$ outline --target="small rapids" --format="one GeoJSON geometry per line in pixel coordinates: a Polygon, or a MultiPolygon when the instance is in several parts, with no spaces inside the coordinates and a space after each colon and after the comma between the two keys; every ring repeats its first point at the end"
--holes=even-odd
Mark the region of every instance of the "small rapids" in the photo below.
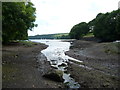
{"type": "Polygon", "coordinates": [[[64,72],[63,75],[64,83],[68,86],[66,87],[73,88],[80,88],[80,87],[79,83],[74,80],[70,75],[71,74],[66,73],[68,65],[69,59],[74,61],[81,62],[83,61],[77,60],[75,59],[66,55],[65,56],[65,52],[69,50],[70,44],[70,42],[63,42],[60,40],[32,40],[30,41],[43,43],[49,46],[47,47],[49,48],[44,49],[42,52],[47,58],[47,59],[50,63],[52,67],[62,71],[64,72]]]}

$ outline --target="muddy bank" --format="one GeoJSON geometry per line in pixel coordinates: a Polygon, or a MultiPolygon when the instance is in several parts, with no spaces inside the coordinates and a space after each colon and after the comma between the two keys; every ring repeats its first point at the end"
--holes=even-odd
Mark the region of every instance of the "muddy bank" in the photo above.
{"type": "Polygon", "coordinates": [[[60,82],[56,82],[45,78],[44,79],[43,74],[48,71],[47,70],[51,68],[44,55],[40,53],[40,51],[46,48],[47,48],[47,46],[43,44],[39,44],[29,45],[18,43],[12,43],[8,45],[3,45],[2,52],[2,88],[62,88],[63,86],[64,85],[60,82]]]}
{"type": "Polygon", "coordinates": [[[71,73],[72,77],[77,81],[80,83],[81,87],[96,88],[118,88],[120,84],[120,80],[119,67],[120,69],[119,60],[119,45],[113,45],[115,44],[108,42],[110,43],[99,43],[94,40],[95,41],[89,40],[76,40],[75,42],[74,40],[70,48],[70,51],[67,51],[66,54],[70,56],[79,60],[83,61],[83,63],[73,62],[72,61],[69,63],[68,72],[71,73]]]}

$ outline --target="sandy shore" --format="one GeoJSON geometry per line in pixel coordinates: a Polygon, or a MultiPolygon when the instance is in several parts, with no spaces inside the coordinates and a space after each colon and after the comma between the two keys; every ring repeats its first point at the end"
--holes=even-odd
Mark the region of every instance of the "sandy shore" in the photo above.
{"type": "Polygon", "coordinates": [[[111,48],[109,49],[113,48],[118,49],[118,46],[117,48],[112,46],[112,44],[108,43],[99,43],[95,41],[75,40],[77,41],[73,41],[73,43],[70,49],[70,51],[67,51],[66,54],[79,60],[83,61],[83,63],[74,62],[70,62],[69,64],[68,71],[74,79],[80,83],[81,87],[86,88],[118,88],[120,84],[120,78],[119,67],[120,69],[119,60],[119,54],[112,52],[107,48],[111,48]]]}
{"type": "Polygon", "coordinates": [[[47,62],[45,56],[39,52],[47,47],[47,46],[43,44],[36,44],[31,46],[27,46],[17,43],[13,43],[8,45],[3,45],[2,52],[2,88],[61,88],[63,87],[62,83],[53,81],[42,77],[43,73],[49,69],[50,67],[49,63],[47,62]]]}

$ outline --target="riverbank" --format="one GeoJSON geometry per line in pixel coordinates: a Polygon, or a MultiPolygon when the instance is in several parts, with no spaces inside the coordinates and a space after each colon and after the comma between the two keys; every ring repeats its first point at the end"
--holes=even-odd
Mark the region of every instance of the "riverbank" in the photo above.
{"type": "Polygon", "coordinates": [[[80,83],[81,87],[86,88],[118,88],[120,84],[120,78],[119,69],[120,67],[119,62],[119,58],[120,52],[119,54],[120,49],[118,44],[112,42],[106,43],[99,43],[95,41],[97,40],[74,40],[72,44],[69,51],[66,52],[66,54],[76,59],[83,61],[82,63],[75,62],[71,61],[68,65],[68,71],[75,80],[80,83]]]}
{"type": "Polygon", "coordinates": [[[43,77],[43,73],[44,73],[49,69],[51,68],[49,63],[46,60],[46,58],[40,51],[46,48],[47,48],[47,46],[43,44],[35,43],[21,43],[15,42],[17,43],[11,43],[7,45],[3,45],[2,50],[2,88],[62,88],[63,86],[64,85],[60,82],[57,82],[47,79],[43,77]]]}

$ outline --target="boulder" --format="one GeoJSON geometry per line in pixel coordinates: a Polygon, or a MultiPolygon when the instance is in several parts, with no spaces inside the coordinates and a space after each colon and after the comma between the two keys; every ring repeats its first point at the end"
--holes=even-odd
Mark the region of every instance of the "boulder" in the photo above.
{"type": "Polygon", "coordinates": [[[63,71],[58,70],[54,69],[52,69],[50,70],[42,76],[44,77],[58,82],[63,82],[64,81],[63,76],[63,71]]]}

